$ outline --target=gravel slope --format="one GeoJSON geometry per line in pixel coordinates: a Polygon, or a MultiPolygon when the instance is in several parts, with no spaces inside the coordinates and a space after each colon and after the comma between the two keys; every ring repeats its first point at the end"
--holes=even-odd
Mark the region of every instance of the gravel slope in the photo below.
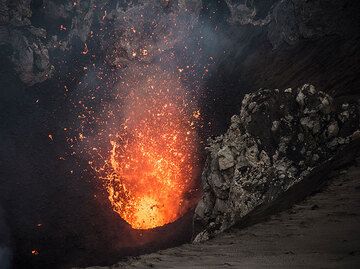
{"type": "Polygon", "coordinates": [[[271,217],[268,221],[243,229],[233,229],[212,240],[199,244],[189,244],[130,259],[129,261],[120,263],[111,267],[91,267],[92,269],[99,268],[270,268],[360,268],[360,235],[359,231],[360,223],[360,159],[358,158],[356,164],[345,170],[334,172],[327,186],[303,202],[286,211],[271,217]]]}

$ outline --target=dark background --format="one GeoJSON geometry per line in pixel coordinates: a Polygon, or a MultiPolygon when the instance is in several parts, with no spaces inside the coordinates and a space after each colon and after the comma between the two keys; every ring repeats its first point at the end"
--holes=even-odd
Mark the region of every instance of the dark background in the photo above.
{"type": "MultiPolygon", "coordinates": [[[[84,159],[76,155],[71,155],[63,128],[73,123],[73,112],[69,100],[73,97],[79,82],[84,80],[85,72],[82,67],[94,62],[103,64],[105,56],[96,39],[88,46],[97,53],[96,59],[88,55],[79,58],[84,44],[74,37],[71,52],[50,51],[50,60],[56,68],[54,76],[46,81],[30,86],[20,80],[11,60],[12,46],[0,43],[0,205],[5,213],[0,215],[10,232],[2,240],[13,250],[13,263],[15,268],[66,268],[72,266],[83,266],[111,264],[124,257],[184,243],[191,239],[192,211],[174,224],[148,232],[134,231],[111,210],[104,190],[84,159]],[[39,256],[30,254],[33,249],[39,250],[39,256]],[[64,82],[70,90],[64,95],[64,82]],[[54,141],[49,139],[48,134],[53,134],[54,141]]],[[[282,25],[257,26],[252,24],[230,23],[233,16],[225,1],[206,1],[200,13],[200,22],[188,43],[190,50],[201,48],[202,60],[214,57],[208,74],[203,80],[201,93],[198,100],[201,108],[204,127],[199,131],[203,141],[208,136],[221,134],[227,126],[229,118],[238,111],[244,94],[262,88],[279,88],[296,87],[305,83],[311,83],[335,97],[345,99],[360,95],[360,41],[359,16],[360,4],[355,1],[297,1],[309,2],[306,10],[298,13],[298,17],[311,15],[310,23],[319,21],[325,30],[309,37],[298,33],[296,42],[288,42],[279,38],[275,42],[270,35],[280,27],[284,37],[286,33],[282,25]]],[[[42,12],[43,1],[31,1],[32,25],[47,28],[48,34],[57,31],[58,22],[47,17],[42,12]]],[[[278,1],[253,1],[249,5],[257,9],[255,20],[265,18],[278,1]]],[[[178,53],[178,63],[191,63],[191,54],[178,53]]],[[[104,66],[104,73],[117,74],[112,68],[104,66]]],[[[184,77],[184,82],[191,86],[196,80],[184,77]]],[[[308,25],[317,30],[319,25],[308,25]]],[[[109,76],[106,80],[111,83],[113,77],[109,76]]]]}

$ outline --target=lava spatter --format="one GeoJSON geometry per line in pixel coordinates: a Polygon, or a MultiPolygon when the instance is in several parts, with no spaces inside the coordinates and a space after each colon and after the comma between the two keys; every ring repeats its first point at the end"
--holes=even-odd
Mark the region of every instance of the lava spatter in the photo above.
{"type": "MultiPolygon", "coordinates": [[[[186,91],[175,74],[153,66],[147,65],[130,69],[118,86],[115,101],[107,112],[105,128],[110,149],[107,153],[94,155],[93,157],[105,156],[101,167],[94,167],[107,190],[109,200],[113,209],[117,213],[135,229],[148,229],[171,223],[183,215],[192,206],[192,202],[184,198],[193,186],[193,168],[196,157],[196,134],[195,127],[199,114],[186,91]],[[113,120],[118,114],[122,114],[120,120],[113,120]]],[[[98,159],[93,163],[99,163],[98,159]]]]}

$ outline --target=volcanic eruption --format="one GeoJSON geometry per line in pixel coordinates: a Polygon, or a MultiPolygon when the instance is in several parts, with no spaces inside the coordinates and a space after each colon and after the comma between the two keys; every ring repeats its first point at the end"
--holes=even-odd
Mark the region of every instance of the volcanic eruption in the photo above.
{"type": "Polygon", "coordinates": [[[196,123],[200,116],[191,96],[181,84],[179,75],[174,72],[163,70],[160,66],[146,65],[129,68],[119,84],[115,89],[114,102],[104,110],[106,119],[101,115],[97,121],[102,125],[100,138],[107,140],[105,152],[97,146],[93,152],[91,164],[107,190],[112,209],[116,212],[135,229],[149,229],[171,223],[188,211],[195,201],[191,201],[188,194],[193,190],[194,186],[193,178],[194,164],[196,157],[196,123]]]}

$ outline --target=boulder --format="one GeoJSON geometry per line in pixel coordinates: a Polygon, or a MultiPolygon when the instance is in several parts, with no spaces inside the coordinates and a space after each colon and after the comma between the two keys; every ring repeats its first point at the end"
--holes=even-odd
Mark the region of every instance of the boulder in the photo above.
{"type": "Polygon", "coordinates": [[[336,104],[331,97],[321,91],[317,91],[314,86],[307,84],[298,89],[272,90],[265,89],[245,96],[241,108],[240,114],[232,117],[230,127],[226,133],[214,139],[210,139],[207,149],[207,160],[202,174],[203,196],[196,209],[194,219],[195,242],[206,240],[236,224],[256,209],[262,206],[267,208],[273,204],[300,183],[305,184],[305,188],[312,189],[307,181],[311,177],[314,184],[321,173],[326,172],[330,169],[324,165],[339,158],[339,152],[359,138],[359,101],[345,104],[336,104]]]}
{"type": "Polygon", "coordinates": [[[30,20],[32,13],[30,6],[32,1],[28,0],[20,0],[18,1],[11,2],[1,1],[0,4],[0,46],[2,46],[3,51],[9,51],[9,53],[5,53],[0,57],[7,57],[12,64],[11,68],[16,72],[20,80],[26,85],[30,86],[48,79],[53,75],[54,68],[50,61],[46,38],[47,34],[45,29],[32,26],[30,20]]]}

